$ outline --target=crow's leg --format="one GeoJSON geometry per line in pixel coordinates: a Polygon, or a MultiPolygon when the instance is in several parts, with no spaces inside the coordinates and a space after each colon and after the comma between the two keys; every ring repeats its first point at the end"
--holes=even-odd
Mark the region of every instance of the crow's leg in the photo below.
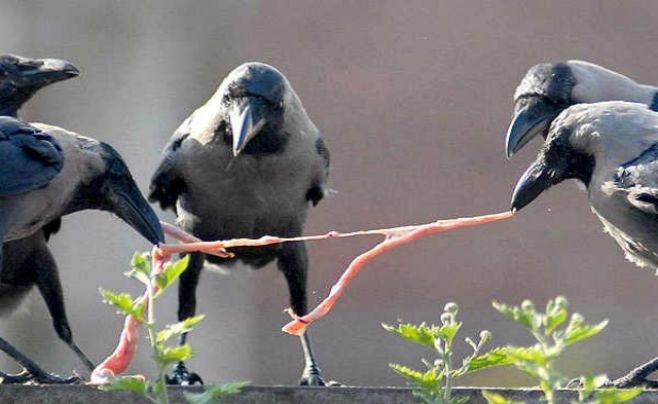
{"type": "Polygon", "coordinates": [[[71,329],[69,325],[65,309],[63,293],[56,263],[43,237],[35,247],[30,257],[25,264],[30,266],[30,270],[34,272],[36,284],[46,304],[52,319],[53,325],[60,339],[70,347],[89,370],[93,371],[95,366],[74,342],[71,329]]]}
{"type": "MultiPolygon", "coordinates": [[[[200,253],[191,253],[189,263],[187,268],[180,277],[179,282],[179,295],[178,320],[182,321],[195,315],[196,311],[196,290],[205,258],[204,254],[200,253]]],[[[174,385],[181,385],[185,386],[199,384],[203,384],[201,377],[197,374],[193,372],[189,372],[184,362],[179,362],[174,368],[172,374],[167,376],[167,383],[174,385]]],[[[187,333],[180,335],[179,344],[181,345],[185,344],[187,337],[187,333]]]]}
{"type": "Polygon", "coordinates": [[[1,384],[22,383],[29,381],[34,381],[39,383],[54,384],[71,384],[81,382],[80,378],[76,376],[66,378],[48,373],[42,369],[34,362],[15,348],[4,339],[0,338],[0,349],[8,355],[26,370],[16,375],[9,375],[4,373],[0,373],[2,379],[1,384]]]}
{"type": "Polygon", "coordinates": [[[634,369],[622,377],[609,382],[608,385],[620,388],[642,387],[651,388],[658,388],[658,381],[648,379],[648,376],[657,371],[658,371],[658,356],[634,369]]]}
{"type": "MultiPolygon", "coordinates": [[[[308,260],[305,243],[303,242],[284,243],[277,263],[278,267],[285,277],[289,288],[291,308],[296,315],[301,316],[307,313],[307,300],[306,291],[308,260]]],[[[327,383],[322,379],[320,369],[317,364],[313,351],[310,337],[306,331],[300,338],[305,362],[304,369],[300,381],[300,385],[324,386],[327,383]]]]}

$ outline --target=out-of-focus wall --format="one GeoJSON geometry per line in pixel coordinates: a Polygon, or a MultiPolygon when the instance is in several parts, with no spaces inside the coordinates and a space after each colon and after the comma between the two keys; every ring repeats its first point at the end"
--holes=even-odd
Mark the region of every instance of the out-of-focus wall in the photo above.
{"type": "MultiPolygon", "coordinates": [[[[536,141],[509,162],[503,155],[504,135],[511,116],[511,95],[524,73],[532,64],[577,58],[599,63],[646,83],[658,83],[656,48],[658,8],[653,1],[573,1],[529,2],[520,0],[472,1],[204,1],[0,0],[0,51],[38,57],[60,57],[74,62],[84,72],[80,77],[45,90],[24,108],[25,119],[53,123],[111,143],[124,155],[144,191],[162,149],[179,122],[209,97],[225,74],[242,62],[256,60],[274,64],[288,76],[318,127],[324,131],[333,156],[332,186],[339,192],[311,212],[306,233],[379,227],[507,210],[511,188],[540,146],[536,141]]],[[[606,372],[614,376],[657,353],[658,313],[654,306],[658,281],[651,272],[638,270],[628,263],[588,209],[585,195],[569,182],[551,190],[509,222],[428,238],[379,258],[363,272],[331,314],[312,328],[320,363],[327,377],[349,384],[404,384],[386,367],[389,362],[417,364],[422,352],[383,332],[380,322],[437,320],[444,302],[459,301],[467,334],[486,327],[494,332],[494,343],[528,343],[530,339],[489,307],[492,299],[515,303],[529,296],[539,302],[558,294],[566,294],[573,306],[593,321],[608,317],[612,321],[602,336],[574,350],[562,366],[571,373],[606,372]]],[[[278,330],[289,319],[281,312],[288,300],[284,278],[271,268],[221,275],[206,272],[199,289],[199,311],[208,315],[191,340],[198,355],[189,364],[210,382],[247,379],[257,383],[294,384],[303,363],[297,341],[278,330]]],[[[114,348],[122,320],[100,301],[97,286],[136,293],[140,288],[122,275],[133,252],[149,246],[124,224],[104,213],[86,212],[66,218],[63,229],[52,242],[66,292],[68,313],[77,342],[96,361],[114,348]]],[[[65,373],[82,368],[74,355],[56,337],[41,299],[35,293],[24,312],[0,323],[2,334],[49,369],[65,373]]],[[[351,258],[375,240],[349,240],[311,244],[310,303],[318,302],[351,258]]],[[[469,382],[482,385],[527,382],[510,371],[476,374],[469,382]]],[[[161,301],[157,316],[163,321],[174,321],[175,291],[161,301]]],[[[148,351],[143,345],[133,372],[149,372],[148,351]]]]}

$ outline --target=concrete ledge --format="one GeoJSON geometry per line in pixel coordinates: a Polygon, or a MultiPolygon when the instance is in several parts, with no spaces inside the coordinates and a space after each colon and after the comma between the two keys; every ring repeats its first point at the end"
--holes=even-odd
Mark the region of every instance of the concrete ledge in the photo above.
{"type": "MultiPolygon", "coordinates": [[[[383,387],[335,387],[327,388],[288,386],[248,386],[240,393],[225,400],[226,404],[329,404],[366,403],[389,404],[416,404],[409,388],[383,387]]],[[[149,403],[133,394],[121,392],[104,392],[90,386],[10,386],[0,386],[0,403],[25,404],[52,404],[59,403],[78,404],[149,403]]],[[[485,390],[498,392],[508,398],[529,403],[539,403],[542,396],[540,391],[535,389],[509,389],[487,388],[485,390]]],[[[480,388],[456,388],[456,394],[471,398],[471,403],[485,403],[480,388]]],[[[658,403],[658,390],[649,390],[637,397],[632,403],[658,403]]],[[[185,388],[172,388],[172,403],[185,403],[182,393],[185,388]]],[[[559,401],[567,403],[576,397],[577,392],[564,390],[559,394],[559,401]]],[[[196,388],[187,388],[191,391],[200,390],[196,388]]]]}

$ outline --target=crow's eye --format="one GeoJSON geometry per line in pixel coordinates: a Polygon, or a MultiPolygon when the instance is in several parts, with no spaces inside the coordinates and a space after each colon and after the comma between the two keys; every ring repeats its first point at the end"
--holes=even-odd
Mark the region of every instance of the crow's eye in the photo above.
{"type": "Polygon", "coordinates": [[[0,80],[5,78],[9,75],[8,74],[4,69],[0,68],[0,80]]]}
{"type": "Polygon", "coordinates": [[[269,101],[264,97],[260,95],[252,95],[251,98],[252,98],[263,104],[269,104],[269,101]]]}

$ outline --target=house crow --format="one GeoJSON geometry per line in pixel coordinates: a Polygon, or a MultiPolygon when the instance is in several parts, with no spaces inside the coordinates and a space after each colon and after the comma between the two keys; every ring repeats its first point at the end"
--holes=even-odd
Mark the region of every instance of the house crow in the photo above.
{"type": "MultiPolygon", "coordinates": [[[[59,229],[61,222],[59,217],[29,237],[5,243],[3,247],[3,265],[0,274],[0,312],[9,313],[21,302],[23,297],[36,285],[45,301],[58,336],[75,352],[88,369],[93,370],[94,365],[75,343],[66,314],[60,281],[56,264],[46,242],[50,235],[59,229]]],[[[0,115],[18,117],[21,107],[39,90],[45,86],[77,76],[80,72],[75,66],[66,61],[54,59],[31,59],[14,55],[0,55],[0,115]]]]}
{"type": "MultiPolygon", "coordinates": [[[[619,245],[628,260],[641,267],[658,270],[658,113],[651,111],[645,104],[612,101],[592,104],[580,104],[566,109],[552,123],[545,143],[536,160],[526,171],[516,185],[510,206],[514,211],[522,209],[550,187],[566,179],[574,179],[585,185],[592,211],[602,222],[605,230],[619,245]]],[[[658,369],[658,357],[614,382],[619,388],[641,383],[648,383],[646,376],[658,369]]]]}
{"type": "MultiPolygon", "coordinates": [[[[267,235],[290,237],[302,235],[309,204],[316,205],[326,194],[329,165],[329,152],[319,131],[308,116],[299,98],[286,78],[276,68],[260,63],[246,63],[233,70],[223,81],[214,95],[181,124],[164,150],[163,158],[152,179],[149,200],[160,203],[161,207],[176,209],[179,226],[203,240],[214,240],[244,237],[255,238],[267,235]]],[[[189,266],[180,278],[178,319],[182,320],[196,313],[196,289],[204,260],[223,266],[230,266],[240,261],[256,270],[275,260],[288,285],[291,307],[296,314],[303,315],[307,310],[306,288],[308,260],[305,243],[297,242],[258,248],[238,248],[231,251],[237,255],[232,259],[192,254],[189,266]]],[[[300,384],[305,385],[324,385],[312,351],[309,335],[304,335],[301,340],[305,364],[300,384]]],[[[172,382],[186,384],[201,380],[181,363],[175,368],[172,382]]]]}
{"type": "Polygon", "coordinates": [[[581,61],[569,61],[562,63],[547,63],[536,65],[529,70],[517,88],[514,95],[514,117],[508,129],[506,140],[506,152],[508,157],[512,156],[534,137],[541,134],[545,139],[551,122],[562,111],[572,105],[583,103],[593,103],[607,101],[624,101],[642,103],[654,110],[658,110],[658,87],[639,84],[625,76],[592,63],[581,61]]]}
{"type": "MultiPolygon", "coordinates": [[[[130,225],[152,243],[157,244],[164,239],[157,217],[140,193],[127,167],[117,152],[109,145],[56,127],[43,124],[28,124],[13,117],[0,117],[0,238],[3,242],[3,253],[0,258],[3,267],[0,300],[2,308],[11,308],[35,283],[48,303],[55,322],[64,318],[64,306],[55,263],[45,244],[45,233],[43,228],[64,215],[87,209],[109,210],[130,225]],[[36,262],[37,266],[21,271],[25,266],[36,262]],[[4,251],[8,251],[7,262],[4,262],[4,251]]],[[[25,367],[26,373],[13,377],[5,374],[5,382],[35,379],[42,382],[63,382],[72,380],[58,378],[44,372],[23,355],[6,346],[0,347],[25,367]]]]}

